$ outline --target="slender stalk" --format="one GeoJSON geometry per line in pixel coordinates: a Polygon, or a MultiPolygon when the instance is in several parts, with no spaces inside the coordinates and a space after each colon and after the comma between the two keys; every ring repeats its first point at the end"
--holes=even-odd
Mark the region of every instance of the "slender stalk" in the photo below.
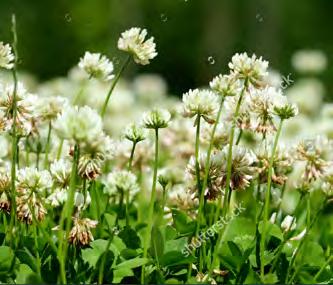
{"type": "MultiPolygon", "coordinates": [[[[285,237],[283,241],[283,243],[282,241],[276,251],[276,253],[273,264],[272,265],[269,272],[273,272],[276,267],[276,266],[278,262],[283,249],[284,245],[288,242],[289,238],[285,237]]],[[[296,220],[296,213],[297,213],[303,199],[304,195],[302,194],[297,204],[296,209],[295,209],[293,218],[287,230],[286,228],[286,232],[287,234],[290,230],[292,226],[296,220]]]]}
{"type": "Polygon", "coordinates": [[[101,117],[103,118],[105,114],[109,100],[110,100],[112,93],[121,75],[129,63],[131,58],[131,56],[129,55],[124,62],[116,76],[112,83],[112,84],[107,95],[101,111],[101,117]]]}
{"type": "Polygon", "coordinates": [[[288,281],[289,274],[290,276],[292,266],[294,263],[298,254],[303,246],[305,242],[305,241],[309,235],[310,231],[313,227],[319,216],[320,212],[322,212],[326,204],[327,200],[326,198],[325,200],[322,207],[319,209],[315,215],[304,236],[301,240],[294,253],[289,263],[287,272],[286,276],[285,281],[286,284],[292,282],[296,275],[298,271],[296,270],[290,279],[288,281]]]}
{"type": "Polygon", "coordinates": [[[76,187],[77,170],[79,158],[79,146],[75,145],[74,151],[74,155],[72,167],[70,184],[69,188],[68,197],[61,215],[60,223],[59,236],[59,240],[58,257],[60,265],[61,282],[66,285],[66,270],[65,266],[66,262],[68,248],[68,244],[67,239],[70,229],[72,219],[71,218],[74,206],[74,199],[76,187]],[[63,227],[65,223],[66,219],[65,231],[65,235],[64,237],[63,227]]]}
{"type": "Polygon", "coordinates": [[[77,105],[77,104],[83,93],[87,83],[86,79],[82,84],[79,90],[74,98],[72,102],[74,102],[71,104],[76,105],[77,105]]]}
{"type": "MultiPolygon", "coordinates": [[[[157,179],[158,161],[159,139],[158,132],[158,128],[156,128],[155,131],[155,155],[154,164],[153,181],[152,186],[151,197],[148,212],[148,222],[144,243],[143,258],[147,258],[148,249],[150,242],[151,233],[153,221],[154,206],[156,198],[156,185],[157,179]]],[[[141,284],[145,284],[145,265],[142,266],[141,277],[141,284]]]]}
{"type": "Polygon", "coordinates": [[[33,228],[34,240],[36,251],[36,272],[40,279],[41,279],[41,262],[39,254],[38,246],[37,231],[37,224],[34,223],[33,228]]]}
{"type": "Polygon", "coordinates": [[[8,234],[8,240],[12,243],[14,242],[12,237],[14,225],[16,224],[16,189],[15,185],[16,179],[16,168],[17,158],[18,140],[16,127],[17,115],[17,88],[18,84],[17,71],[18,53],[17,48],[17,37],[16,22],[16,18],[13,13],[12,19],[13,49],[15,61],[14,59],[14,66],[12,70],[13,79],[14,83],[12,105],[12,110],[13,122],[11,131],[12,139],[12,143],[11,150],[12,148],[11,167],[11,216],[8,234]]]}
{"type": "Polygon", "coordinates": [[[269,207],[270,195],[272,179],[273,169],[273,165],[279,138],[281,133],[283,122],[282,118],[279,124],[275,138],[271,155],[269,163],[268,175],[267,180],[267,187],[266,191],[264,207],[263,224],[263,229],[260,244],[260,270],[262,281],[264,277],[264,261],[263,263],[265,246],[266,236],[266,231],[269,212],[269,207]]]}
{"type": "Polygon", "coordinates": [[[62,138],[61,141],[60,141],[57,153],[57,160],[59,160],[61,156],[63,145],[64,141],[62,138]]]}
{"type": "Polygon", "coordinates": [[[131,171],[132,167],[132,166],[134,155],[135,150],[136,146],[136,144],[138,143],[134,142],[133,143],[130,156],[128,163],[128,171],[131,171]]]}
{"type": "Polygon", "coordinates": [[[101,262],[99,269],[98,282],[98,284],[103,284],[104,271],[105,267],[106,260],[107,254],[107,252],[112,242],[114,236],[115,235],[111,234],[108,241],[107,245],[105,249],[102,257],[101,262]]]}
{"type": "Polygon", "coordinates": [[[198,114],[196,120],[197,125],[196,128],[195,147],[195,168],[196,172],[197,186],[198,192],[200,196],[199,207],[198,221],[196,230],[196,234],[198,234],[200,228],[201,220],[201,213],[202,205],[204,202],[204,198],[200,198],[204,196],[204,189],[201,188],[200,169],[199,155],[200,139],[200,128],[201,118],[200,114],[198,114]]]}
{"type": "Polygon", "coordinates": [[[243,134],[243,130],[241,128],[240,131],[236,141],[236,145],[238,145],[240,141],[243,134]]]}
{"type": "MultiPolygon", "coordinates": [[[[230,198],[231,196],[230,184],[232,172],[232,156],[234,140],[235,133],[236,123],[239,113],[242,101],[245,91],[247,87],[247,82],[245,82],[237,103],[230,133],[229,147],[228,148],[227,167],[226,186],[225,193],[223,201],[223,216],[225,216],[229,209],[230,198]]],[[[219,203],[217,207],[217,210],[215,216],[214,222],[216,222],[219,216],[221,208],[221,203],[219,203]]]]}
{"type": "Polygon", "coordinates": [[[316,274],[314,277],[314,282],[317,282],[317,280],[321,274],[327,266],[328,265],[333,261],[333,256],[330,256],[323,266],[320,269],[316,274]]]}
{"type": "Polygon", "coordinates": [[[48,127],[48,131],[47,140],[45,148],[45,152],[44,169],[48,168],[47,167],[49,162],[48,160],[50,147],[51,136],[52,128],[52,123],[50,119],[48,127]]]}
{"type": "MultiPolygon", "coordinates": [[[[198,212],[199,221],[198,221],[200,224],[202,213],[202,206],[204,202],[204,193],[208,183],[208,179],[210,164],[211,155],[213,147],[213,145],[216,129],[220,119],[222,111],[224,101],[224,97],[221,97],[220,107],[219,108],[215,122],[212,131],[209,146],[207,152],[205,166],[205,173],[202,187],[202,191],[200,192],[199,209],[199,214],[198,212]]],[[[198,234],[198,228],[197,226],[197,230],[196,234],[198,234]]]]}

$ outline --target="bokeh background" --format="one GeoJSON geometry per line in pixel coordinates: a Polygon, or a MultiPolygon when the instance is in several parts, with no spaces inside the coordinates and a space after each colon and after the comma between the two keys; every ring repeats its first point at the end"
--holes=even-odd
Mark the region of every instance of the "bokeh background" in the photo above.
{"type": "Polygon", "coordinates": [[[132,64],[125,75],[130,78],[139,73],[149,72],[161,74],[167,81],[171,93],[179,95],[188,89],[204,85],[215,75],[227,69],[227,63],[235,52],[245,51],[258,54],[269,60],[273,68],[279,70],[282,75],[291,74],[292,79],[296,80],[298,75],[291,65],[291,55],[299,49],[319,49],[326,54],[329,68],[317,75],[325,85],[325,100],[333,99],[333,70],[331,66],[333,51],[333,37],[332,33],[333,23],[333,1],[326,0],[175,0],[16,0],[0,0],[0,39],[7,42],[11,41],[10,26],[11,13],[16,13],[18,25],[20,68],[32,73],[42,80],[68,74],[68,70],[75,65],[86,50],[105,53],[118,64],[124,55],[115,49],[119,33],[132,26],[145,27],[156,39],[159,55],[149,66],[142,67],[132,64]]]}

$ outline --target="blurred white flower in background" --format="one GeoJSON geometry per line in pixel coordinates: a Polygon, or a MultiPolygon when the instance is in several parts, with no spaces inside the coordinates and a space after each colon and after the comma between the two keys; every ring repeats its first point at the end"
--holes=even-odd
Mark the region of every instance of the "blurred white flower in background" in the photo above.
{"type": "Polygon", "coordinates": [[[303,73],[319,73],[326,69],[327,65],[327,58],[325,54],[320,50],[300,50],[295,53],[292,57],[292,64],[293,66],[298,72],[303,73]]]}
{"type": "Polygon", "coordinates": [[[319,112],[323,102],[324,91],[324,87],[322,83],[318,80],[314,78],[310,78],[308,79],[301,79],[290,88],[286,92],[287,97],[289,98],[291,102],[297,104],[298,107],[301,114],[311,115],[316,116],[319,112]]]}

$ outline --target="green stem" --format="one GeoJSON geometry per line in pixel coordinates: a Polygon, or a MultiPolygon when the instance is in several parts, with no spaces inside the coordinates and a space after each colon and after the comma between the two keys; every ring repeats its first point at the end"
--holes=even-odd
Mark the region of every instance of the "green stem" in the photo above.
{"type": "MultiPolygon", "coordinates": [[[[289,238],[285,237],[283,243],[282,241],[276,251],[277,252],[275,256],[274,261],[271,268],[269,272],[272,273],[276,267],[276,266],[278,262],[283,249],[284,245],[288,242],[289,238]]],[[[294,215],[289,227],[286,231],[286,233],[287,235],[292,226],[296,220],[296,214],[298,211],[304,196],[305,195],[301,195],[296,207],[295,212],[294,210],[294,215]]]]}
{"type": "Polygon", "coordinates": [[[12,71],[13,79],[14,83],[12,105],[13,122],[11,131],[12,133],[12,143],[11,150],[12,148],[11,169],[11,216],[8,234],[8,239],[12,245],[14,241],[13,237],[12,239],[14,225],[16,224],[16,188],[15,184],[16,180],[16,172],[17,154],[18,140],[16,127],[17,113],[17,89],[18,83],[17,72],[16,68],[17,68],[18,55],[17,48],[17,40],[16,23],[16,19],[15,15],[12,15],[12,25],[13,41],[13,45],[12,43],[15,58],[14,67],[12,71]]]}
{"type": "Polygon", "coordinates": [[[196,128],[195,147],[195,166],[196,174],[197,186],[198,192],[200,196],[199,207],[198,220],[196,230],[196,236],[199,232],[201,223],[201,217],[202,205],[204,202],[204,198],[203,200],[204,194],[204,190],[201,186],[200,171],[199,153],[200,141],[200,128],[201,118],[200,114],[198,114],[196,120],[196,128]]]}
{"type": "Polygon", "coordinates": [[[70,184],[68,193],[68,197],[61,215],[60,223],[59,236],[59,240],[58,257],[60,265],[61,282],[66,285],[66,270],[65,266],[66,262],[68,247],[68,243],[67,239],[70,230],[72,218],[71,218],[74,206],[74,199],[76,187],[77,174],[77,170],[79,158],[79,146],[75,145],[74,151],[74,155],[71,174],[70,184]],[[64,234],[63,227],[65,223],[64,223],[66,218],[65,233],[65,237],[64,234]]]}
{"type": "Polygon", "coordinates": [[[57,160],[59,160],[61,156],[62,152],[63,145],[64,141],[62,138],[61,141],[60,141],[57,153],[57,160]]]}
{"type": "Polygon", "coordinates": [[[138,143],[134,142],[133,143],[130,156],[128,163],[128,171],[131,171],[132,170],[132,166],[134,155],[135,150],[136,146],[136,144],[138,143]]]}
{"type": "Polygon", "coordinates": [[[326,267],[326,266],[330,264],[331,261],[333,261],[333,256],[330,256],[326,262],[325,263],[320,269],[314,277],[314,282],[317,282],[317,280],[326,267]]]}
{"type": "Polygon", "coordinates": [[[284,284],[285,283],[287,282],[287,283],[292,282],[295,277],[297,273],[297,270],[295,270],[295,271],[291,278],[288,280],[288,278],[290,274],[292,266],[294,263],[297,256],[306,240],[309,235],[310,231],[313,227],[318,218],[321,211],[323,211],[327,201],[327,199],[325,199],[325,200],[322,207],[318,210],[315,216],[309,226],[310,227],[305,230],[307,230],[304,236],[301,240],[294,253],[289,263],[287,272],[285,280],[284,284]]]}
{"type": "Polygon", "coordinates": [[[87,83],[86,79],[82,84],[79,90],[73,100],[73,104],[72,102],[73,105],[77,105],[77,104],[83,93],[86,85],[87,83]]]}
{"type": "Polygon", "coordinates": [[[129,63],[131,58],[131,56],[129,55],[124,62],[121,68],[114,79],[107,95],[101,111],[101,117],[103,118],[105,114],[109,100],[110,100],[112,93],[121,75],[129,63]]]}
{"type": "Polygon", "coordinates": [[[236,145],[238,145],[240,141],[243,134],[243,130],[241,128],[240,131],[236,141],[236,145]]]}
{"type": "Polygon", "coordinates": [[[266,238],[266,228],[268,219],[269,211],[269,207],[270,195],[272,179],[273,169],[273,165],[278,142],[281,132],[283,123],[283,119],[281,119],[278,127],[274,142],[270,159],[269,164],[268,174],[267,181],[267,187],[266,191],[264,207],[263,226],[262,234],[260,244],[260,270],[262,281],[264,277],[264,254],[266,238]]]}
{"type": "Polygon", "coordinates": [[[50,145],[51,137],[52,127],[52,123],[53,122],[49,121],[48,130],[47,140],[45,148],[45,156],[44,165],[44,169],[48,169],[47,168],[49,162],[48,160],[49,156],[50,145]]]}
{"type": "MultiPolygon", "coordinates": [[[[218,112],[212,131],[209,146],[207,152],[206,160],[205,165],[205,173],[203,183],[202,190],[200,194],[199,207],[199,212],[198,216],[199,218],[199,222],[200,222],[202,214],[202,205],[204,201],[204,193],[208,183],[208,179],[210,164],[211,154],[212,152],[214,139],[217,126],[220,120],[221,115],[224,101],[224,97],[221,98],[220,106],[218,112]]],[[[222,195],[221,194],[219,198],[220,200],[222,195]]],[[[197,233],[195,234],[198,234],[198,229],[197,227],[197,233]]]]}
{"type": "Polygon", "coordinates": [[[108,242],[103,254],[101,262],[99,269],[98,282],[98,284],[103,284],[104,271],[105,267],[106,260],[108,249],[109,249],[113,239],[114,235],[112,233],[109,238],[108,242]]]}
{"type": "MultiPolygon", "coordinates": [[[[226,186],[225,193],[223,201],[223,216],[225,216],[229,209],[230,198],[231,196],[230,184],[232,172],[232,156],[234,140],[236,124],[238,117],[244,93],[247,87],[247,82],[245,82],[237,103],[234,116],[233,118],[231,130],[230,135],[229,145],[228,149],[227,166],[226,186]]],[[[216,222],[219,216],[221,208],[221,203],[219,203],[217,207],[217,209],[215,217],[214,222],[216,222]]]]}
{"type": "MultiPolygon", "coordinates": [[[[148,223],[144,241],[144,245],[143,256],[145,258],[147,258],[148,249],[150,242],[151,233],[153,221],[154,206],[156,198],[156,185],[157,179],[158,161],[159,139],[158,132],[158,128],[156,128],[155,131],[155,154],[154,165],[153,180],[152,187],[151,196],[148,213],[148,223]]],[[[141,284],[144,284],[145,280],[145,265],[142,266],[141,279],[141,284]]]]}
{"type": "Polygon", "coordinates": [[[37,274],[40,278],[41,280],[41,263],[39,253],[38,247],[37,230],[37,225],[38,224],[34,223],[33,228],[34,240],[36,251],[36,272],[37,274]]]}

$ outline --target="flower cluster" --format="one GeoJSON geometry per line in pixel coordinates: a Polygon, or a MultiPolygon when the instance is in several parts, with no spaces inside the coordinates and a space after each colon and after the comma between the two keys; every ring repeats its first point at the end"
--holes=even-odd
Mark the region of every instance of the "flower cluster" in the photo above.
{"type": "Polygon", "coordinates": [[[155,58],[157,55],[156,49],[156,45],[154,42],[154,38],[152,37],[147,40],[145,40],[147,33],[146,29],[135,28],[131,28],[121,34],[121,36],[118,41],[118,49],[128,52],[133,55],[134,61],[139,64],[144,65],[149,64],[151,59],[155,58]]]}

